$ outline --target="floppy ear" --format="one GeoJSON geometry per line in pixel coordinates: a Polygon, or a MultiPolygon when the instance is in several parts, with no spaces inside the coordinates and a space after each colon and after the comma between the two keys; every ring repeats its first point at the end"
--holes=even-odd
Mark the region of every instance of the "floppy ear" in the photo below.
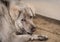
{"type": "Polygon", "coordinates": [[[36,14],[36,12],[34,6],[31,4],[27,4],[27,6],[31,11],[34,17],[36,14]]]}
{"type": "Polygon", "coordinates": [[[15,5],[11,5],[9,11],[10,9],[9,13],[10,11],[10,15],[13,20],[16,20],[20,12],[19,7],[15,5]]]}

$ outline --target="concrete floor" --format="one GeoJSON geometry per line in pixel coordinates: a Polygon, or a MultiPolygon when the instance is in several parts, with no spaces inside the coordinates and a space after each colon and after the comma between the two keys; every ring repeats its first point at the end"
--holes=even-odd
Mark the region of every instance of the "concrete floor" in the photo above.
{"type": "Polygon", "coordinates": [[[34,32],[34,34],[45,35],[47,35],[49,39],[46,41],[32,41],[35,42],[60,42],[60,21],[59,21],[52,19],[41,16],[37,15],[34,19],[34,22],[37,26],[36,32],[34,32]]]}

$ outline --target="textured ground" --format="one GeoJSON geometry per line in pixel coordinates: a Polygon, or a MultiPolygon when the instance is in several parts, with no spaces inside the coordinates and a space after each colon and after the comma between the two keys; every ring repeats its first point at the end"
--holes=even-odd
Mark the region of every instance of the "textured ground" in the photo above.
{"type": "Polygon", "coordinates": [[[45,35],[47,35],[49,39],[46,41],[32,41],[35,42],[60,42],[60,21],[55,20],[41,16],[37,15],[34,19],[34,22],[37,26],[36,32],[34,32],[34,34],[45,35]]]}

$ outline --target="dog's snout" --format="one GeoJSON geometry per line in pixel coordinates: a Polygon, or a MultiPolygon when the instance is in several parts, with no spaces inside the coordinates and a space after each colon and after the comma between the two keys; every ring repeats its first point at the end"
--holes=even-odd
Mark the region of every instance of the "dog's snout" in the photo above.
{"type": "Polygon", "coordinates": [[[31,32],[26,32],[31,35],[33,34],[33,33],[36,29],[36,27],[32,26],[31,28],[31,32]]]}
{"type": "Polygon", "coordinates": [[[31,30],[33,33],[36,29],[36,27],[34,26],[32,26],[31,30]]]}

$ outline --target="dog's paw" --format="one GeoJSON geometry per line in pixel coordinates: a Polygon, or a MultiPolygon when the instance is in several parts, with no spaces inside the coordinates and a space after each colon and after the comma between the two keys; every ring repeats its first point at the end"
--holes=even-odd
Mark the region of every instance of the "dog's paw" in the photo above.
{"type": "Polygon", "coordinates": [[[42,35],[37,37],[40,39],[37,40],[44,41],[48,40],[48,36],[42,35]]]}

